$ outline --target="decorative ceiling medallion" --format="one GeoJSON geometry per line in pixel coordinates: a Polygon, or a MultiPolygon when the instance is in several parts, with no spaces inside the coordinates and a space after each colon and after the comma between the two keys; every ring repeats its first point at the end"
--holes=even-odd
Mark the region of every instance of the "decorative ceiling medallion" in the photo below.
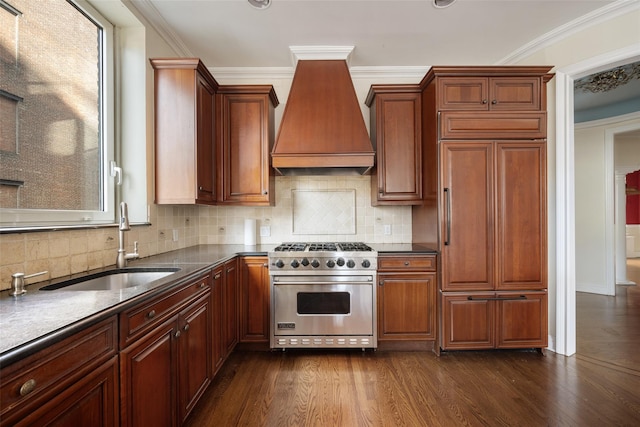
{"type": "Polygon", "coordinates": [[[248,0],[248,3],[253,7],[257,9],[265,9],[269,7],[271,3],[271,0],[248,0]]]}
{"type": "Polygon", "coordinates": [[[640,62],[624,65],[616,68],[592,75],[575,81],[574,85],[576,90],[581,90],[584,92],[589,92],[596,93],[609,91],[626,84],[633,79],[640,79],[640,62]]]}

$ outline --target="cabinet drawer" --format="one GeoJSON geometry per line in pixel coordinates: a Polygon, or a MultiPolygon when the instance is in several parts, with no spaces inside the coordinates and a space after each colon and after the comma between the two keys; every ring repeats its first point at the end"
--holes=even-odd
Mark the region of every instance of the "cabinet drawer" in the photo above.
{"type": "Polygon", "coordinates": [[[133,340],[139,337],[158,324],[177,312],[184,304],[194,299],[198,296],[210,290],[210,274],[206,275],[186,285],[180,286],[153,299],[145,302],[126,311],[120,313],[120,348],[124,348],[133,340]]]}
{"type": "Polygon", "coordinates": [[[14,418],[18,411],[24,411],[26,405],[37,404],[41,401],[48,400],[66,388],[73,382],[86,375],[109,358],[116,354],[117,348],[117,327],[116,316],[107,319],[57,343],[2,369],[0,375],[2,382],[0,389],[0,419],[14,418]]]}
{"type": "Polygon", "coordinates": [[[436,259],[435,255],[427,256],[413,256],[409,255],[395,256],[385,256],[378,256],[378,271],[436,271],[436,259]]]}
{"type": "Polygon", "coordinates": [[[547,127],[546,120],[546,112],[455,112],[444,111],[440,113],[440,139],[545,139],[547,127]]]}

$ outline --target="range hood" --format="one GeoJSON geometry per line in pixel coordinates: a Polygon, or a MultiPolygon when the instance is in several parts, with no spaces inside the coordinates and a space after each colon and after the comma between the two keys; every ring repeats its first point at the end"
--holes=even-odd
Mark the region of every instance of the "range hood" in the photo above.
{"type": "Polygon", "coordinates": [[[342,60],[298,60],[289,96],[285,108],[275,144],[272,151],[272,166],[281,175],[339,175],[366,174],[374,165],[375,153],[369,138],[349,72],[346,61],[342,60]]]}

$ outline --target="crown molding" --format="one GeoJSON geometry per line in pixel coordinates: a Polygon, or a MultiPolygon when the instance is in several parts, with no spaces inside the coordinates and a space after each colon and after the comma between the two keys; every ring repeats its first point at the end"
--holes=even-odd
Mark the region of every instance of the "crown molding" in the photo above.
{"type": "Polygon", "coordinates": [[[184,57],[193,57],[195,56],[185,44],[179,36],[170,26],[153,5],[150,0],[136,0],[129,3],[139,11],[152,27],[169,46],[175,51],[176,55],[184,57]]]}
{"type": "Polygon", "coordinates": [[[345,60],[349,65],[351,54],[355,47],[353,46],[289,46],[293,67],[295,68],[298,60],[345,60]]]}
{"type": "Polygon", "coordinates": [[[558,27],[526,44],[500,60],[495,65],[513,64],[517,63],[529,56],[542,49],[558,42],[590,27],[607,21],[614,18],[640,9],[640,1],[634,0],[619,0],[615,2],[598,9],[572,21],[558,27]]]}
{"type": "MultiPolygon", "coordinates": [[[[208,67],[209,71],[217,79],[223,80],[227,79],[252,81],[266,79],[289,79],[293,78],[295,67],[208,67]]],[[[351,77],[355,79],[413,79],[419,82],[430,68],[430,66],[392,66],[388,67],[380,66],[365,66],[361,67],[352,67],[349,69],[351,77]]]]}

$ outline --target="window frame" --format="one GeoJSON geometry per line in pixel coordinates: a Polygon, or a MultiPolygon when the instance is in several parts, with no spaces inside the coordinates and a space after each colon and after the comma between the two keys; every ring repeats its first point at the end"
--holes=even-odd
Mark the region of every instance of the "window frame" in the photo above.
{"type": "Polygon", "coordinates": [[[102,210],[69,210],[0,208],[0,232],[9,232],[16,228],[22,231],[72,227],[93,227],[101,225],[116,223],[116,212],[115,181],[110,172],[110,163],[115,160],[115,94],[114,27],[104,16],[84,0],[65,0],[101,28],[101,71],[100,102],[101,117],[100,124],[101,146],[101,180],[103,191],[101,199],[102,210]]]}

